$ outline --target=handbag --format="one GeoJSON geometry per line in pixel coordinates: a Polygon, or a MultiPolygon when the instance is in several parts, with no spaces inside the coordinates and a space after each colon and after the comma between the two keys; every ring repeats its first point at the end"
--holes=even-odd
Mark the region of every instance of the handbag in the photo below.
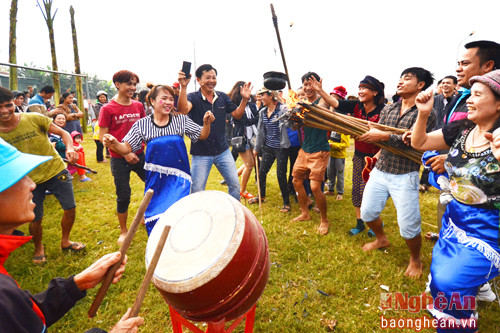
{"type": "Polygon", "coordinates": [[[231,139],[231,146],[233,147],[233,151],[240,153],[245,152],[246,150],[246,145],[247,141],[245,136],[236,136],[231,139]]]}
{"type": "Polygon", "coordinates": [[[249,139],[249,144],[251,149],[255,149],[257,142],[257,136],[255,135],[254,134],[250,140],[249,139]]]}

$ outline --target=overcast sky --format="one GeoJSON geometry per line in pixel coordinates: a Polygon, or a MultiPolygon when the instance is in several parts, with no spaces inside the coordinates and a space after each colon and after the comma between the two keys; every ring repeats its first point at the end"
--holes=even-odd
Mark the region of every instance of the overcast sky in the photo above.
{"type": "MultiPolygon", "coordinates": [[[[173,84],[184,59],[198,65],[210,62],[218,71],[218,90],[228,92],[237,80],[252,81],[255,92],[263,83],[262,74],[270,70],[284,71],[270,10],[270,2],[261,0],[244,1],[158,0],[54,0],[54,8],[58,9],[55,19],[55,39],[59,70],[74,72],[74,67],[69,10],[70,4],[74,7],[82,71],[109,81],[115,71],[128,69],[138,74],[142,82],[173,84]]],[[[500,40],[498,21],[500,1],[494,0],[464,1],[460,0],[380,1],[317,1],[273,0],[293,90],[301,86],[300,77],[308,71],[316,71],[323,79],[327,91],[338,85],[344,85],[350,94],[356,94],[359,81],[366,75],[374,76],[386,84],[386,97],[394,94],[400,73],[407,67],[417,66],[429,69],[439,79],[454,72],[457,55],[460,46],[473,30],[475,34],[471,38],[487,37],[500,40]]],[[[20,0],[19,4],[17,30],[17,62],[45,67],[51,64],[50,48],[47,27],[35,0],[20,0]]],[[[0,5],[0,62],[8,62],[9,14],[11,0],[1,0],[0,5]]],[[[194,89],[194,79],[190,82],[189,91],[194,89]]]]}

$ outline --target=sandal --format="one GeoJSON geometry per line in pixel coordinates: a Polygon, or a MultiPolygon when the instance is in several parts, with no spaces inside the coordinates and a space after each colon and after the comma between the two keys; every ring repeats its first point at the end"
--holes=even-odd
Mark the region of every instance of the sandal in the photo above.
{"type": "Polygon", "coordinates": [[[354,236],[360,233],[365,230],[366,227],[364,223],[361,219],[358,219],[356,225],[356,227],[351,229],[348,233],[350,236],[354,236]]]}
{"type": "Polygon", "coordinates": [[[240,197],[242,197],[248,200],[249,200],[251,199],[255,197],[250,193],[248,191],[244,193],[240,193],[240,197]]]}
{"type": "Polygon", "coordinates": [[[69,246],[60,248],[64,251],[79,252],[83,250],[86,246],[87,245],[79,242],[72,242],[69,246]]]}
{"type": "MultiPolygon", "coordinates": [[[[257,196],[254,197],[248,200],[248,203],[251,204],[255,204],[257,203],[258,205],[259,201],[259,197],[257,196]]],[[[267,200],[264,198],[262,198],[261,201],[263,203],[267,200]]]]}
{"type": "Polygon", "coordinates": [[[352,228],[349,232],[349,233],[350,236],[354,236],[365,230],[365,229],[364,225],[362,229],[354,228],[352,228]]]}
{"type": "Polygon", "coordinates": [[[343,195],[342,194],[338,194],[336,198],[337,201],[343,200],[343,195]]]}
{"type": "Polygon", "coordinates": [[[283,205],[283,206],[280,210],[280,212],[285,213],[287,213],[291,211],[291,206],[289,205],[283,205]]]}
{"type": "Polygon", "coordinates": [[[47,255],[43,254],[38,256],[33,256],[32,260],[33,264],[38,265],[46,263],[46,256],[47,255]]]}
{"type": "Polygon", "coordinates": [[[330,191],[328,190],[324,192],[324,196],[325,195],[333,196],[335,194],[334,191],[330,191]]]}

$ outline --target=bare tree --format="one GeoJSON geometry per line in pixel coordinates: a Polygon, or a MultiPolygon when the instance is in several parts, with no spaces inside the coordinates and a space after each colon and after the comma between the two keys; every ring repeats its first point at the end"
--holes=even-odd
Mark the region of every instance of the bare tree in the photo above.
{"type": "MultiPolygon", "coordinates": [[[[12,0],[11,4],[10,17],[9,45],[9,62],[13,64],[17,64],[16,49],[16,35],[17,13],[17,0],[12,0]]],[[[18,72],[16,67],[9,67],[9,86],[10,90],[18,90],[18,72]]]]}
{"type": "MultiPolygon", "coordinates": [[[[51,12],[53,0],[43,0],[44,10],[40,5],[38,0],[37,1],[38,5],[46,22],[48,28],[52,60],[52,70],[58,71],[58,68],[56,55],[54,35],[53,24],[54,19],[57,12],[57,8],[52,16],[51,12]]],[[[53,84],[55,91],[54,96],[54,100],[56,107],[59,103],[60,93],[60,83],[59,74],[53,73],[52,76],[53,80],[53,84]]]]}
{"type": "MultiPolygon", "coordinates": [[[[75,69],[75,74],[81,74],[78,47],[76,28],[75,24],[74,15],[75,12],[73,6],[70,6],[71,25],[74,55],[75,69]]],[[[82,79],[79,75],[75,77],[78,106],[84,113],[84,117],[81,121],[82,125],[82,129],[85,134],[87,131],[87,127],[88,111],[84,107],[83,94],[82,83],[82,79]]]]}

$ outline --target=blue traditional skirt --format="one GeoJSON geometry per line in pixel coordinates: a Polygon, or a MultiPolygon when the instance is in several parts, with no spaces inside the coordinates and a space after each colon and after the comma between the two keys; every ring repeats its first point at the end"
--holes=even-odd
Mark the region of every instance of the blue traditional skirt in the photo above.
{"type": "Polygon", "coordinates": [[[190,193],[191,185],[191,181],[189,161],[185,144],[183,138],[178,135],[170,135],[152,139],[147,144],[145,163],[144,168],[146,171],[145,191],[153,188],[154,194],[148,207],[145,213],[145,218],[146,228],[149,235],[161,215],[173,204],[190,193]]]}
{"type": "MultiPolygon", "coordinates": [[[[460,319],[478,319],[475,310],[477,305],[469,302],[470,298],[476,296],[480,286],[499,275],[500,267],[499,226],[499,210],[468,205],[452,200],[448,205],[442,220],[442,228],[440,232],[439,239],[434,247],[433,251],[429,285],[432,296],[435,300],[439,297],[447,302],[445,306],[430,311],[437,319],[455,320],[460,323],[460,319]]],[[[475,332],[476,328],[462,328],[460,329],[438,329],[438,332],[475,332]]]]}

